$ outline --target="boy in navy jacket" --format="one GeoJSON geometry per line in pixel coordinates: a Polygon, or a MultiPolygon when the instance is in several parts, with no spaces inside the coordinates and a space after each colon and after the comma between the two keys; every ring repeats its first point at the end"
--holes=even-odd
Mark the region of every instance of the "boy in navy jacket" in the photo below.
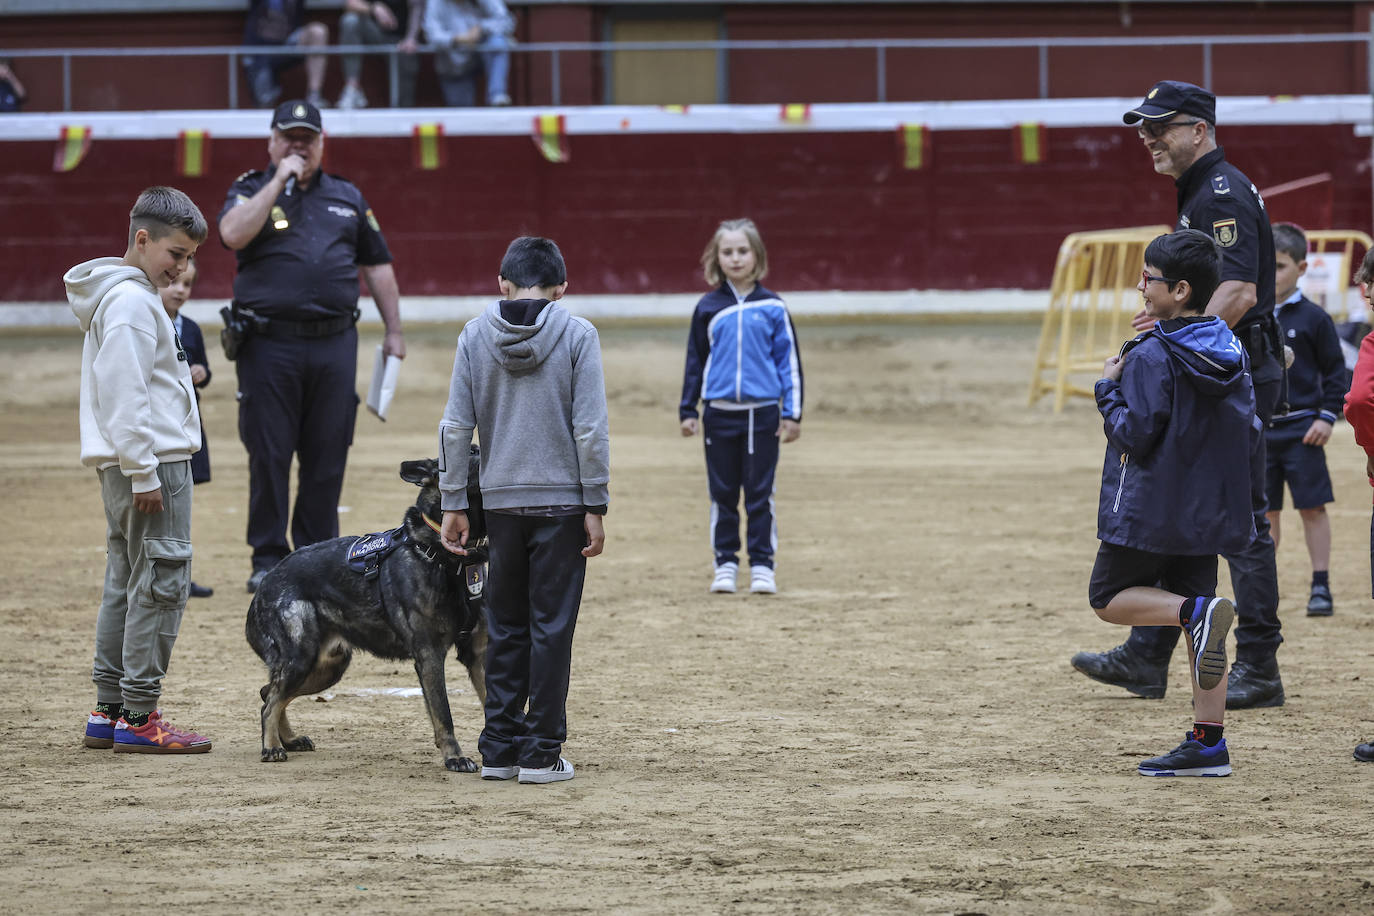
{"type": "Polygon", "coordinates": [[[1137,770],[1144,776],[1223,776],[1231,774],[1228,749],[1222,735],[1226,693],[1226,638],[1235,615],[1231,600],[1215,597],[1218,554],[1243,548],[1255,536],[1251,504],[1252,462],[1258,458],[1261,435],[1246,351],[1222,320],[1203,313],[1219,279],[1220,252],[1208,234],[1187,228],[1155,239],[1145,250],[1145,268],[1137,287],[1155,326],[1123,346],[1121,354],[1108,359],[1094,391],[1107,439],[1099,507],[1099,550],[1090,581],[1090,604],[1104,621],[1133,626],[1181,626],[1190,638],[1195,724],[1182,743],[1169,753],[1141,762],[1137,770]]]}
{"type": "Polygon", "coordinates": [[[1307,238],[1300,228],[1292,223],[1278,223],[1272,226],[1276,252],[1276,315],[1286,345],[1294,354],[1286,375],[1286,393],[1266,432],[1266,484],[1269,522],[1276,549],[1280,540],[1279,520],[1286,480],[1300,515],[1313,572],[1307,616],[1329,616],[1334,612],[1328,577],[1331,543],[1331,523],[1324,506],[1334,498],[1323,448],[1330,436],[1348,387],[1343,354],[1335,324],[1325,310],[1305,297],[1297,286],[1306,269],[1307,238]]]}

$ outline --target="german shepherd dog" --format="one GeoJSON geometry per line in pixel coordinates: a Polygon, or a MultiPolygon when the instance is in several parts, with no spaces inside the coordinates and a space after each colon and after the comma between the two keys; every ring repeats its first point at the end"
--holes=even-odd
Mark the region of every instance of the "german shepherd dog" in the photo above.
{"type": "Polygon", "coordinates": [[[312,739],[295,733],[287,721],[286,707],[294,698],[323,691],[340,681],[356,648],[386,659],[413,659],[444,767],[455,772],[476,772],[477,765],[462,753],[454,732],[445,679],[445,656],[454,646],[479,698],[485,703],[485,657],[487,634],[482,593],[485,551],[480,545],[485,534],[478,480],[478,451],[474,444],[469,462],[469,553],[465,558],[448,552],[440,541],[441,503],[436,459],[409,461],[400,464],[400,477],[421,487],[415,504],[407,509],[401,528],[366,537],[341,537],[293,551],[264,577],[247,611],[246,640],[267,665],[270,681],[261,688],[262,762],[286,761],[288,751],[314,751],[312,739]]]}

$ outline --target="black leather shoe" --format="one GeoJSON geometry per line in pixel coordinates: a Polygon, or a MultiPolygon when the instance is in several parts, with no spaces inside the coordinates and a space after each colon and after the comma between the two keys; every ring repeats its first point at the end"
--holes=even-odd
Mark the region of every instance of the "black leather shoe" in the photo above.
{"type": "Polygon", "coordinates": [[[255,593],[261,582],[269,570],[266,568],[260,568],[254,570],[247,581],[246,586],[247,593],[255,593]]]}
{"type": "Polygon", "coordinates": [[[189,596],[193,598],[207,598],[213,596],[213,588],[198,585],[194,581],[190,583],[189,596]]]}
{"type": "Polygon", "coordinates": [[[1311,588],[1309,600],[1305,613],[1310,617],[1327,616],[1332,616],[1334,607],[1332,598],[1328,585],[1314,584],[1311,588]]]}
{"type": "Polygon", "coordinates": [[[1232,665],[1227,683],[1226,709],[1235,709],[1275,707],[1284,705],[1285,696],[1276,660],[1260,664],[1237,659],[1232,665]]]}
{"type": "Polygon", "coordinates": [[[1167,662],[1161,663],[1144,659],[1125,645],[1121,645],[1103,653],[1079,652],[1072,657],[1071,664],[1076,670],[1095,680],[1122,688],[1144,698],[1155,699],[1162,698],[1165,694],[1167,683],[1167,662]]]}
{"type": "Polygon", "coordinates": [[[1354,750],[1353,755],[1356,760],[1367,762],[1374,762],[1374,742],[1369,742],[1357,746],[1354,750]]]}

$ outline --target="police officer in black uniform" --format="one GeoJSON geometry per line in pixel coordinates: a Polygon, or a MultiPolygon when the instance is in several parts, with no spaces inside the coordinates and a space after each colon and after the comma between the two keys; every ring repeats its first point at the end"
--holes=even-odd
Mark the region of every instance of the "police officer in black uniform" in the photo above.
{"type": "MultiPolygon", "coordinates": [[[[1123,115],[1124,124],[1138,124],[1137,131],[1158,173],[1174,177],[1178,198],[1178,229],[1191,228],[1210,233],[1223,253],[1221,281],[1206,311],[1226,321],[1249,353],[1258,417],[1267,428],[1282,389],[1282,347],[1275,318],[1275,253],[1269,217],[1257,189],[1246,176],[1227,161],[1215,138],[1215,96],[1192,83],[1163,81],[1156,84],[1138,107],[1123,115]]],[[[1236,658],[1228,679],[1227,708],[1281,706],[1285,699],[1276,659],[1280,636],[1275,548],[1269,530],[1263,473],[1251,482],[1256,537],[1245,551],[1228,557],[1238,615],[1236,658]]],[[[1088,676],[1147,697],[1164,696],[1168,662],[1182,630],[1171,627],[1135,627],[1125,644],[1104,653],[1079,652],[1072,658],[1073,667],[1088,676]]],[[[1142,310],[1132,323],[1141,332],[1154,322],[1142,310]]],[[[1262,454],[1257,467],[1265,467],[1262,454]]]]}
{"type": "Polygon", "coordinates": [[[246,334],[237,356],[240,437],[249,455],[250,491],[247,538],[253,552],[248,591],[255,591],[264,574],[287,554],[289,475],[293,454],[299,459],[298,492],[290,520],[291,543],[297,548],[339,536],[337,510],[358,402],[355,385],[357,359],[358,273],[360,269],[385,324],[384,352],[404,358],[405,348],[399,315],[399,292],[388,248],[375,216],[359,190],[347,180],[320,170],[324,141],[319,109],[304,100],[283,102],[273,113],[268,151],[271,168],[242,174],[231,186],[218,220],[222,243],[238,253],[231,321],[246,334]]]}

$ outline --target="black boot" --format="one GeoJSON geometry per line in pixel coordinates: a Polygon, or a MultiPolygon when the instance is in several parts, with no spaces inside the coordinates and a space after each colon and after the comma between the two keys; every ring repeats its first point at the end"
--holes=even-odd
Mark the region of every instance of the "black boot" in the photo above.
{"type": "Polygon", "coordinates": [[[1374,742],[1370,742],[1358,745],[1355,749],[1353,756],[1358,760],[1366,762],[1374,762],[1374,742]]]}
{"type": "Polygon", "coordinates": [[[1167,684],[1167,661],[1159,662],[1145,659],[1126,646],[1122,645],[1103,653],[1079,652],[1072,657],[1071,664],[1078,671],[1095,680],[1122,688],[1144,698],[1156,699],[1164,697],[1167,684]]]}
{"type": "Polygon", "coordinates": [[[1240,709],[1284,706],[1285,696],[1276,660],[1272,658],[1262,664],[1237,658],[1229,672],[1226,700],[1226,709],[1240,709]]]}

